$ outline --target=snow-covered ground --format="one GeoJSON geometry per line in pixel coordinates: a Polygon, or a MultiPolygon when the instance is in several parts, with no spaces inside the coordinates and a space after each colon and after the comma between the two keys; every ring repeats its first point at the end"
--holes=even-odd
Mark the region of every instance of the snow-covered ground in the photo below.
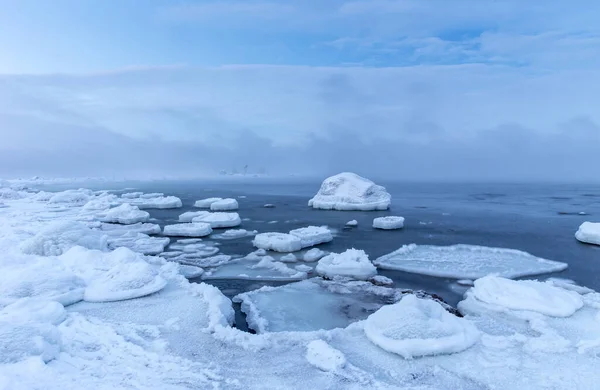
{"type": "MultiPolygon", "coordinates": [[[[170,196],[138,194],[116,200],[114,195],[81,189],[41,194],[4,187],[0,219],[0,389],[197,389],[201,388],[252,389],[296,388],[367,389],[594,389],[600,378],[600,294],[560,279],[545,281],[503,279],[561,269],[565,266],[517,251],[477,247],[412,247],[377,261],[380,266],[445,275],[452,272],[452,277],[475,279],[458,306],[464,318],[457,317],[433,299],[339,276],[375,275],[367,256],[357,252],[324,256],[321,269],[334,280],[314,278],[274,288],[265,287],[236,297],[248,315],[248,321],[260,334],[252,334],[233,328],[234,312],[231,301],[216,288],[204,283],[189,283],[183,274],[222,279],[233,275],[276,280],[301,280],[308,274],[259,250],[244,258],[236,259],[227,254],[214,255],[218,248],[197,238],[179,240],[160,256],[148,256],[131,249],[160,231],[156,225],[145,223],[122,225],[103,223],[100,216],[111,208],[138,198],[132,205],[177,206],[170,196]],[[213,254],[189,258],[197,263],[183,267],[172,259],[197,253],[213,254]]],[[[302,249],[302,239],[289,234],[280,240],[281,247],[302,249]]],[[[311,261],[323,255],[308,251],[311,261]]],[[[273,245],[272,235],[265,242],[273,245]]]]}

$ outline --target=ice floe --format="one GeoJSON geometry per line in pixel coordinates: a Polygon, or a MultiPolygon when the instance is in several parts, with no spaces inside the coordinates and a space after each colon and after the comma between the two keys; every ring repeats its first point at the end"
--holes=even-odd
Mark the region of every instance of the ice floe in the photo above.
{"type": "Polygon", "coordinates": [[[76,190],[67,190],[62,192],[58,192],[51,196],[48,201],[49,203],[60,204],[65,203],[78,205],[82,205],[88,202],[88,201],[93,194],[92,190],[82,189],[76,190]]]}
{"type": "Polygon", "coordinates": [[[576,239],[582,242],[590,244],[600,245],[600,223],[584,222],[579,228],[575,235],[576,239]]]}
{"type": "Polygon", "coordinates": [[[358,221],[356,220],[351,220],[345,223],[346,226],[353,227],[358,226],[358,221]]]}
{"type": "Polygon", "coordinates": [[[346,363],[346,359],[343,353],[336,349],[331,347],[328,343],[322,340],[314,340],[308,344],[307,348],[306,357],[307,361],[312,365],[323,371],[327,371],[329,372],[338,370],[344,367],[346,363]]]}
{"type": "Polygon", "coordinates": [[[186,223],[192,222],[193,219],[197,217],[203,216],[210,213],[207,211],[187,211],[189,212],[185,212],[179,216],[179,222],[186,223]]]}
{"type": "Polygon", "coordinates": [[[103,214],[100,219],[104,222],[111,223],[116,223],[129,225],[132,224],[147,222],[150,217],[149,213],[127,203],[124,203],[117,207],[110,209],[103,214]]]}
{"type": "Polygon", "coordinates": [[[213,211],[230,211],[237,210],[239,207],[238,202],[236,199],[230,198],[226,198],[224,199],[218,200],[210,204],[210,210],[213,211]]]}
{"type": "Polygon", "coordinates": [[[302,259],[303,261],[308,262],[313,262],[319,260],[328,254],[324,251],[318,248],[312,248],[304,253],[302,259]]]}
{"type": "Polygon", "coordinates": [[[24,253],[45,256],[55,256],[60,255],[69,249],[75,246],[82,246],[89,249],[107,250],[107,246],[108,236],[97,230],[92,230],[82,223],[73,221],[55,222],[50,224],[40,231],[34,236],[25,241],[21,245],[21,249],[24,253]]]}
{"type": "Polygon", "coordinates": [[[161,234],[161,229],[158,224],[148,223],[138,223],[130,225],[111,224],[103,223],[93,227],[97,228],[106,234],[110,236],[120,236],[127,233],[140,233],[150,235],[157,234],[161,234]]]}
{"type": "Polygon", "coordinates": [[[361,250],[350,249],[340,254],[332,253],[322,258],[317,265],[315,269],[318,274],[329,278],[333,278],[337,276],[342,276],[360,280],[365,280],[377,274],[376,267],[372,264],[365,252],[361,250]]]}
{"type": "Polygon", "coordinates": [[[223,232],[224,233],[214,234],[210,238],[217,239],[221,239],[226,240],[233,239],[237,239],[255,235],[258,233],[256,230],[252,231],[243,229],[230,229],[223,232]]]}
{"type": "Polygon", "coordinates": [[[446,277],[460,279],[476,279],[491,274],[495,274],[509,278],[513,278],[561,271],[567,268],[567,264],[540,258],[518,250],[468,245],[437,246],[409,244],[404,246],[398,250],[374,260],[376,267],[439,277],[446,277]]]}
{"type": "Polygon", "coordinates": [[[180,198],[173,196],[164,196],[161,194],[145,194],[148,195],[153,195],[151,196],[146,196],[142,195],[137,198],[123,198],[121,203],[128,203],[132,205],[136,206],[141,209],[169,209],[178,208],[182,207],[182,202],[180,198]]]}
{"type": "Polygon", "coordinates": [[[186,265],[180,265],[179,268],[180,273],[185,277],[190,279],[200,277],[204,272],[205,271],[201,268],[196,266],[186,265]]]}
{"type": "Polygon", "coordinates": [[[234,212],[210,212],[203,215],[198,216],[192,219],[192,222],[197,223],[208,223],[213,229],[220,228],[227,228],[239,226],[241,224],[241,220],[239,214],[234,212]]]}
{"type": "Polygon", "coordinates": [[[114,249],[121,247],[125,247],[130,249],[135,252],[147,255],[156,255],[162,253],[167,245],[169,245],[170,241],[169,237],[151,237],[146,234],[132,231],[117,237],[109,237],[108,242],[109,248],[114,249]]]}
{"type": "Polygon", "coordinates": [[[314,246],[323,243],[329,242],[333,240],[333,236],[330,230],[325,226],[307,226],[309,227],[300,228],[292,230],[288,233],[301,239],[301,247],[304,248],[314,246]]]}
{"type": "Polygon", "coordinates": [[[164,226],[163,230],[163,234],[167,236],[194,237],[202,237],[210,235],[212,232],[211,224],[198,222],[199,223],[184,223],[169,225],[164,226]]]}
{"type": "Polygon", "coordinates": [[[260,233],[256,235],[253,241],[254,246],[260,249],[270,250],[278,252],[294,252],[302,249],[302,242],[300,238],[291,234],[270,232],[268,233],[260,233]]]}
{"type": "Polygon", "coordinates": [[[405,219],[403,217],[395,216],[387,216],[383,217],[378,217],[373,220],[373,228],[385,230],[391,230],[400,229],[404,227],[404,223],[405,219]]]}
{"type": "Polygon", "coordinates": [[[269,256],[264,256],[257,260],[244,258],[229,261],[223,265],[213,270],[206,270],[202,278],[207,280],[222,279],[240,279],[255,280],[290,281],[304,279],[308,276],[306,273],[293,269],[269,256]]]}
{"type": "Polygon", "coordinates": [[[384,187],[377,185],[371,181],[353,173],[345,172],[328,178],[324,180],[317,194],[308,203],[309,206],[317,209],[340,210],[344,211],[353,210],[369,211],[374,210],[384,210],[388,209],[391,203],[391,196],[384,187]]]}
{"type": "Polygon", "coordinates": [[[194,205],[194,207],[201,208],[210,208],[211,205],[216,202],[222,200],[222,198],[214,197],[210,198],[208,198],[200,200],[197,200],[194,205]]]}

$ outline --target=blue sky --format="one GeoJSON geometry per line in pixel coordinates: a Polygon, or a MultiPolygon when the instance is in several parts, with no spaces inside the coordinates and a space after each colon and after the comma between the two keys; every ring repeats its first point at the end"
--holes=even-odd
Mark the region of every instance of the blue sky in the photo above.
{"type": "Polygon", "coordinates": [[[597,179],[598,174],[585,168],[600,165],[600,23],[600,3],[595,1],[439,0],[227,1],[157,1],[0,0],[0,161],[7,174],[79,175],[112,172],[119,163],[102,158],[106,150],[117,149],[124,154],[148,150],[164,156],[163,162],[139,156],[141,164],[131,168],[132,174],[185,172],[210,174],[223,168],[245,164],[270,166],[279,173],[323,174],[352,169],[368,175],[428,178],[482,179],[597,179]],[[72,162],[96,154],[88,165],[72,162]],[[381,150],[388,150],[387,161],[381,161],[381,150]]]}

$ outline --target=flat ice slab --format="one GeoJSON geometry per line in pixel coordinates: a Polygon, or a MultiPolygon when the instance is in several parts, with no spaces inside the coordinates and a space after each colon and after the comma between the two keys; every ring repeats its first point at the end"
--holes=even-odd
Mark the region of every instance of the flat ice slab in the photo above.
{"type": "Polygon", "coordinates": [[[600,245],[600,223],[584,222],[579,228],[575,235],[576,239],[582,242],[590,244],[600,245]]]}
{"type": "Polygon", "coordinates": [[[194,207],[201,208],[210,208],[211,205],[215,202],[222,200],[222,198],[214,197],[210,197],[212,198],[201,199],[203,200],[197,200],[194,205],[194,207]]]}
{"type": "Polygon", "coordinates": [[[317,277],[307,280],[278,287],[263,287],[257,290],[237,295],[233,300],[242,303],[242,311],[246,314],[249,327],[259,333],[287,331],[312,331],[324,329],[344,328],[352,323],[366,318],[384,305],[396,302],[401,295],[398,290],[376,286],[368,282],[340,280],[328,281],[317,277]]]}
{"type": "Polygon", "coordinates": [[[299,238],[300,238],[302,248],[314,246],[323,243],[329,242],[333,240],[333,236],[331,232],[327,227],[323,226],[310,226],[306,227],[292,230],[288,233],[299,238]]]}
{"type": "Polygon", "coordinates": [[[405,219],[403,217],[395,216],[387,216],[383,217],[378,217],[373,220],[373,228],[387,230],[391,230],[400,229],[404,227],[404,223],[405,219]]]}
{"type": "Polygon", "coordinates": [[[517,250],[468,245],[437,246],[409,244],[404,246],[398,250],[378,258],[374,262],[379,268],[388,269],[439,277],[444,277],[460,279],[476,279],[491,274],[495,274],[509,278],[513,278],[561,271],[567,268],[567,264],[536,257],[528,253],[517,250]]]}
{"type": "Polygon", "coordinates": [[[239,206],[237,200],[232,198],[225,198],[211,203],[210,208],[211,211],[228,211],[237,210],[239,206]]]}
{"type": "Polygon", "coordinates": [[[213,270],[207,270],[202,278],[208,280],[223,279],[259,280],[282,281],[288,281],[301,280],[307,278],[307,273],[293,269],[269,256],[265,256],[258,260],[252,260],[244,258],[230,261],[219,267],[213,270]]]}
{"type": "Polygon", "coordinates": [[[109,248],[114,249],[121,247],[125,247],[131,249],[132,251],[146,255],[156,255],[162,253],[167,245],[171,242],[168,237],[151,237],[146,234],[132,231],[124,234],[118,237],[109,237],[108,242],[109,248]]]}
{"type": "Polygon", "coordinates": [[[206,223],[182,223],[180,224],[168,225],[164,226],[163,234],[167,236],[196,237],[202,237],[210,235],[212,231],[210,224],[206,223]]]}
{"type": "Polygon", "coordinates": [[[322,250],[318,248],[313,248],[307,251],[306,251],[302,257],[302,260],[306,262],[312,262],[317,261],[324,257],[327,253],[322,250]]]}
{"type": "Polygon", "coordinates": [[[413,295],[407,295],[398,303],[382,307],[365,321],[364,332],[368,339],[379,347],[389,352],[398,354],[406,359],[422,356],[448,354],[460,352],[472,346],[479,338],[479,332],[475,326],[467,320],[449,313],[438,303],[429,299],[420,299],[413,295]]]}
{"type": "Polygon", "coordinates": [[[300,238],[291,234],[270,232],[268,233],[260,233],[256,235],[253,241],[253,245],[257,248],[279,252],[294,252],[302,249],[302,242],[300,238]]]}
{"type": "Polygon", "coordinates": [[[163,196],[159,194],[144,194],[153,196],[155,197],[150,197],[142,195],[138,198],[122,198],[123,203],[128,203],[136,206],[141,209],[169,209],[178,208],[182,207],[182,202],[179,197],[169,196],[163,196]]]}
{"type": "Polygon", "coordinates": [[[148,234],[146,235],[161,234],[161,229],[158,224],[148,223],[138,223],[130,225],[111,224],[107,223],[102,223],[97,226],[97,228],[106,234],[110,236],[120,236],[126,233],[132,232],[139,233],[148,234]]]}
{"type": "Polygon", "coordinates": [[[345,172],[328,178],[324,180],[318,192],[308,203],[309,206],[317,209],[338,210],[346,211],[353,210],[367,211],[376,210],[384,210],[388,209],[391,203],[391,196],[384,187],[378,185],[367,179],[353,173],[345,172]]]}
{"type": "Polygon", "coordinates": [[[229,213],[225,212],[213,212],[211,213],[207,213],[196,217],[192,219],[192,222],[208,223],[213,229],[220,228],[227,228],[239,226],[241,224],[241,220],[239,214],[234,212],[229,213]]]}
{"type": "Polygon", "coordinates": [[[361,250],[350,249],[340,254],[332,253],[322,258],[317,265],[315,269],[318,274],[329,278],[333,278],[337,276],[342,276],[360,280],[366,280],[377,274],[376,268],[371,262],[365,252],[361,250]]]}
{"type": "Polygon", "coordinates": [[[255,235],[259,232],[255,231],[257,230],[251,231],[243,229],[229,229],[231,230],[226,230],[225,232],[218,234],[213,234],[210,238],[217,239],[228,240],[233,239],[237,239],[255,235]]]}
{"type": "Polygon", "coordinates": [[[179,222],[186,223],[192,222],[193,219],[207,214],[210,212],[206,211],[189,211],[182,213],[179,217],[179,222]]]}
{"type": "Polygon", "coordinates": [[[125,203],[113,208],[108,210],[100,219],[104,222],[113,223],[117,223],[129,225],[131,224],[147,222],[150,217],[149,213],[127,203],[125,203]]]}

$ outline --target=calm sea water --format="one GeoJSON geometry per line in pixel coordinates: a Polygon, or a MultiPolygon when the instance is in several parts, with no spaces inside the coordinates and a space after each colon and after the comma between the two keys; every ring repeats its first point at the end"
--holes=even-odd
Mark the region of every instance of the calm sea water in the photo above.
{"type": "MultiPolygon", "coordinates": [[[[193,209],[195,200],[213,196],[238,198],[240,205],[240,217],[250,219],[243,222],[242,228],[264,232],[270,231],[285,232],[295,228],[311,225],[326,225],[338,231],[334,241],[320,246],[324,250],[338,252],[350,248],[364,249],[374,259],[409,243],[440,245],[448,245],[461,243],[523,250],[544,258],[569,263],[567,271],[552,275],[571,279],[600,291],[600,247],[582,244],[575,240],[574,233],[583,221],[600,221],[600,185],[570,184],[501,184],[411,183],[381,182],[393,196],[392,210],[381,212],[347,212],[312,210],[307,207],[307,200],[317,192],[320,181],[277,181],[273,179],[243,178],[239,180],[203,181],[176,181],[136,182],[94,185],[97,189],[123,189],[163,193],[180,197],[185,205],[181,210],[148,210],[160,225],[176,222],[180,213],[193,209]],[[385,215],[400,215],[406,218],[405,229],[397,231],[376,231],[371,228],[372,218],[385,215]],[[355,218],[359,223],[357,228],[345,230],[344,223],[355,218]],[[267,203],[275,204],[275,208],[269,209],[262,207],[267,203]],[[583,217],[578,212],[588,213],[583,217]]],[[[449,279],[429,277],[399,272],[383,271],[379,273],[393,278],[397,287],[416,288],[439,294],[453,305],[460,300],[463,291],[449,279]]],[[[242,281],[221,281],[214,283],[228,296],[258,288],[266,283],[242,281]]],[[[245,255],[254,250],[249,238],[221,241],[221,253],[245,255]]]]}

